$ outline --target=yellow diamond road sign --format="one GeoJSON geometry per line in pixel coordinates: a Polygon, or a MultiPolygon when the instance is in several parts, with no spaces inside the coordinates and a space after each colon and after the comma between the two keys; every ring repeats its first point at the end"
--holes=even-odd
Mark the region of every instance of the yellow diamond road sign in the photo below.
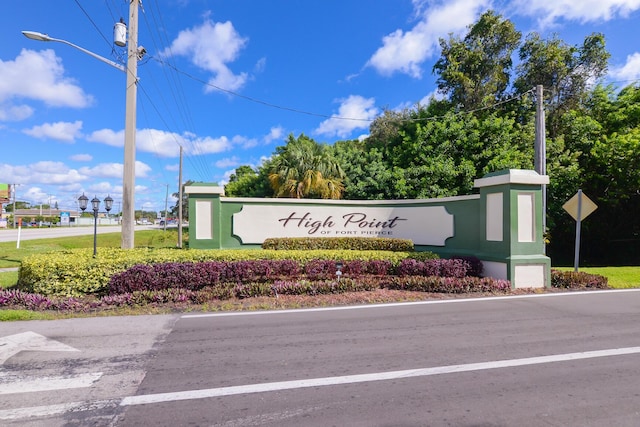
{"type": "Polygon", "coordinates": [[[574,195],[571,199],[564,204],[563,207],[577,222],[578,218],[578,204],[579,200],[581,201],[580,218],[580,222],[597,209],[597,205],[590,199],[580,191],[574,195]]]}

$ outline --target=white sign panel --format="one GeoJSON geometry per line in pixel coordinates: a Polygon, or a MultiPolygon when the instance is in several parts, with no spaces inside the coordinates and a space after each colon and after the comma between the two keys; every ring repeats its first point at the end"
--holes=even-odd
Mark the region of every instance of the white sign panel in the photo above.
{"type": "Polygon", "coordinates": [[[373,207],[319,206],[315,207],[303,206],[244,205],[242,211],[233,215],[233,233],[241,239],[244,244],[262,244],[266,238],[287,237],[381,237],[409,239],[416,245],[444,246],[446,239],[454,235],[454,217],[446,211],[445,206],[413,207],[373,207]]]}
{"type": "Polygon", "coordinates": [[[60,212],[60,222],[62,226],[69,225],[70,221],[70,212],[60,212]]]}

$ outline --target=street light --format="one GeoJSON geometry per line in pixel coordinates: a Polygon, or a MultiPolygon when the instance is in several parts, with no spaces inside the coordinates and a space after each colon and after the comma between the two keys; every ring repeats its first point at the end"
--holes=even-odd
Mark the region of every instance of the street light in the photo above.
{"type": "MultiPolygon", "coordinates": [[[[63,43],[79,50],[126,73],[126,98],[123,179],[122,210],[122,233],[121,248],[126,249],[134,248],[135,214],[134,208],[135,176],[135,141],[136,119],[137,75],[137,62],[146,52],[143,47],[137,48],[138,5],[142,0],[131,0],[129,11],[129,26],[127,46],[127,65],[126,69],[121,65],[100,56],[65,40],[53,38],[45,34],[32,31],[22,31],[23,35],[32,40],[48,42],[50,41],[63,43]]],[[[116,39],[116,44],[123,46],[125,41],[116,39]]]]}
{"type": "Polygon", "coordinates": [[[23,35],[31,40],[47,42],[57,42],[65,44],[75,48],[105,63],[120,70],[120,71],[125,72],[127,71],[124,66],[94,53],[90,51],[72,43],[65,40],[51,37],[49,35],[38,32],[32,31],[22,31],[23,35]]]}
{"type": "MultiPolygon", "coordinates": [[[[91,201],[94,219],[94,237],[93,256],[95,257],[97,254],[97,223],[100,200],[95,196],[91,201]]],[[[84,212],[87,208],[89,199],[83,193],[78,200],[80,209],[84,212]]],[[[104,200],[105,208],[108,213],[111,209],[113,204],[113,200],[109,195],[104,200]]]]}

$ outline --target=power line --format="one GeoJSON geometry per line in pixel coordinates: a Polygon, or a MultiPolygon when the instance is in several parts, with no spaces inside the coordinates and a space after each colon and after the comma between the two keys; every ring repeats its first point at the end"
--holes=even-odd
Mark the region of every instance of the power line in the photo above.
{"type": "Polygon", "coordinates": [[[75,0],[76,5],[80,8],[87,18],[89,20],[96,30],[110,47],[112,46],[112,43],[107,38],[94,21],[88,13],[79,2],[78,0],[75,0]]]}
{"type": "Polygon", "coordinates": [[[283,106],[279,105],[241,94],[231,90],[226,89],[205,81],[199,78],[179,69],[175,66],[160,58],[152,56],[150,58],[156,61],[193,80],[227,94],[258,104],[273,108],[316,117],[345,120],[369,122],[373,121],[372,119],[354,118],[323,114],[311,112],[295,108],[283,106]]]}

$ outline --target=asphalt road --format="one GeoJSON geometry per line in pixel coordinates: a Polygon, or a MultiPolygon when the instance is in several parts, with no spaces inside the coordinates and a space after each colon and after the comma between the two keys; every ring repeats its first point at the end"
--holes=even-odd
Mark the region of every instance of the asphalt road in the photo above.
{"type": "Polygon", "coordinates": [[[45,322],[3,323],[0,336],[0,361],[6,359],[1,372],[15,381],[0,382],[0,424],[14,426],[108,425],[113,426],[551,426],[640,426],[640,290],[614,291],[459,300],[339,309],[86,319],[45,322]],[[65,377],[77,381],[48,391],[33,389],[17,391],[18,384],[48,384],[47,378],[65,377]],[[20,351],[20,342],[28,342],[33,351],[20,351]]]}

